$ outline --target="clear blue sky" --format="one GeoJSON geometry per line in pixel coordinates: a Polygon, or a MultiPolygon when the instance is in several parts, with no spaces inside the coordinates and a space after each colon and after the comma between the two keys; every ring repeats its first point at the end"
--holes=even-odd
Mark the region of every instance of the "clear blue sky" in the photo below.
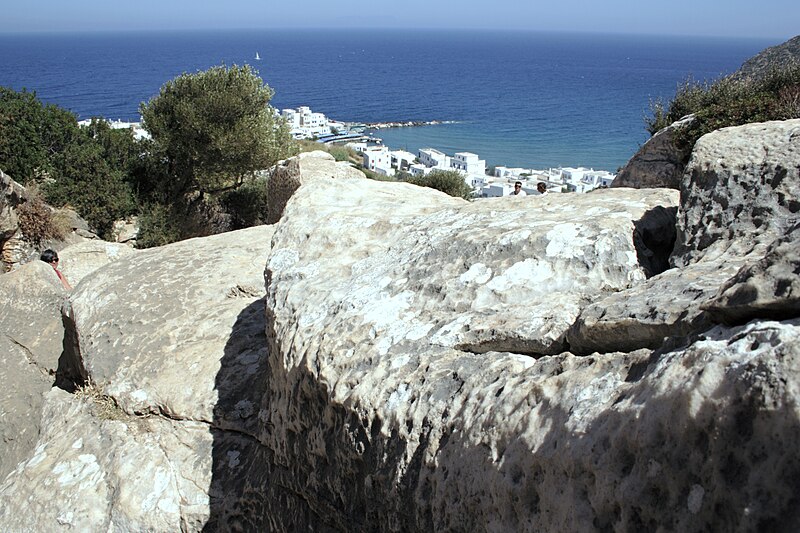
{"type": "Polygon", "coordinates": [[[266,28],[467,28],[622,33],[756,37],[784,40],[800,33],[800,0],[604,0],[464,0],[456,1],[426,0],[407,0],[389,3],[372,0],[140,0],[130,1],[108,0],[17,0],[7,2],[0,11],[0,32],[55,31],[266,28]]]}

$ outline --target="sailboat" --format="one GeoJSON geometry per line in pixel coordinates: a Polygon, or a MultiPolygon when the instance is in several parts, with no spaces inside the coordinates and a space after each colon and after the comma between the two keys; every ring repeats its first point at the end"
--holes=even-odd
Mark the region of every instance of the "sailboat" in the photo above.
{"type": "Polygon", "coordinates": [[[261,59],[261,58],[258,52],[256,52],[255,56],[255,60],[260,61],[261,59]]]}

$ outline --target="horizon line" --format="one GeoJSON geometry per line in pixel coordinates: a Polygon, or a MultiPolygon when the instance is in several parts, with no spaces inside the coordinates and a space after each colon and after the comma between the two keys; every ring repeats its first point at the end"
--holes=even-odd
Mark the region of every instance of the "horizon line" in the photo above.
{"type": "Polygon", "coordinates": [[[145,33],[189,33],[246,31],[250,32],[265,31],[292,31],[313,32],[320,31],[343,32],[356,31],[401,32],[411,31],[419,32],[474,33],[488,34],[501,32],[505,34],[544,34],[618,36],[669,38],[698,38],[752,40],[778,40],[785,42],[796,36],[745,36],[722,34],[666,33],[653,33],[629,31],[581,30],[570,29],[566,30],[514,28],[459,27],[427,27],[400,26],[394,27],[356,26],[345,27],[315,26],[277,26],[249,27],[237,27],[153,28],[99,29],[95,28],[79,29],[37,29],[0,31],[0,37],[15,36],[74,35],[140,34],[145,33]]]}

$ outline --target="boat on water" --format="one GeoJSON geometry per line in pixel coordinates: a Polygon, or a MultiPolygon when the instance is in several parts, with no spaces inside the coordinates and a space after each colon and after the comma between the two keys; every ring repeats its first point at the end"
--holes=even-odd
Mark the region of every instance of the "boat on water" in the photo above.
{"type": "Polygon", "coordinates": [[[255,60],[260,61],[261,59],[261,58],[258,52],[256,52],[255,56],[255,60]]]}

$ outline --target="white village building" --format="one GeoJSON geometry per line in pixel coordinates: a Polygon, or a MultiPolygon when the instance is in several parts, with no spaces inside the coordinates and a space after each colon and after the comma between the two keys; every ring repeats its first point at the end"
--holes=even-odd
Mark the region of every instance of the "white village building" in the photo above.
{"type": "Polygon", "coordinates": [[[292,136],[297,139],[309,139],[325,135],[330,135],[332,132],[330,123],[328,119],[324,114],[312,112],[308,106],[302,106],[295,109],[283,109],[280,114],[288,124],[292,136]]]}
{"type": "Polygon", "coordinates": [[[369,146],[362,150],[363,166],[367,169],[386,176],[394,176],[395,170],[392,166],[392,156],[388,147],[380,145],[378,146],[369,146]]]}

